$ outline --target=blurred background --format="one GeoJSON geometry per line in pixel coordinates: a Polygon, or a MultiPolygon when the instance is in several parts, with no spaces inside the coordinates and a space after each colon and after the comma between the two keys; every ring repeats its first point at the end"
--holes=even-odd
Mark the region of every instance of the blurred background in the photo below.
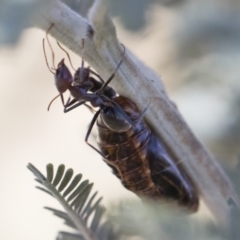
{"type": "MultiPolygon", "coordinates": [[[[64,229],[61,220],[55,218],[48,212],[43,210],[42,206],[53,206],[57,208],[55,200],[39,191],[34,190],[33,176],[26,168],[28,161],[44,172],[45,164],[51,162],[55,165],[62,163],[78,172],[82,172],[84,177],[95,183],[95,188],[104,198],[103,202],[106,206],[110,203],[137,197],[125,189],[98,155],[83,142],[92,114],[86,108],[80,108],[65,115],[59,99],[55,101],[49,113],[47,110],[48,103],[58,93],[55,88],[53,75],[48,71],[44,58],[42,47],[42,38],[46,37],[43,31],[29,27],[29,18],[39,5],[39,1],[1,1],[0,2],[0,109],[1,113],[0,122],[0,186],[1,198],[0,239],[54,239],[59,229],[64,229]]],[[[189,0],[153,0],[123,1],[111,0],[110,8],[120,41],[144,62],[161,76],[170,96],[196,135],[213,153],[220,162],[230,171],[236,166],[239,153],[240,131],[240,2],[236,0],[189,0]]],[[[64,0],[70,7],[86,17],[92,1],[64,0]]],[[[65,56],[52,39],[57,62],[65,56]]],[[[80,65],[81,59],[70,52],[74,67],[80,65]]],[[[95,142],[96,131],[89,140],[95,142]]],[[[52,54],[47,50],[49,60],[52,54]]]]}

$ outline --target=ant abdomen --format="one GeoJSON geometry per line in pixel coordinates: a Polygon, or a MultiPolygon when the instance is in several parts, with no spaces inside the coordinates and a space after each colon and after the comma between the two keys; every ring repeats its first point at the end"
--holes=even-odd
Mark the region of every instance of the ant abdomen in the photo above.
{"type": "MultiPolygon", "coordinates": [[[[114,173],[122,182],[122,183],[126,188],[140,196],[150,197],[157,200],[164,199],[171,202],[175,202],[193,212],[197,210],[198,206],[198,196],[195,187],[183,169],[181,169],[167,153],[160,141],[142,119],[136,126],[131,126],[126,131],[118,132],[112,130],[103,122],[103,112],[98,119],[98,124],[97,122],[99,137],[98,145],[104,157],[104,161],[112,168],[114,173]]],[[[119,96],[114,99],[118,104],[131,119],[134,123],[139,118],[140,114],[135,104],[129,99],[122,96],[119,96]]]]}

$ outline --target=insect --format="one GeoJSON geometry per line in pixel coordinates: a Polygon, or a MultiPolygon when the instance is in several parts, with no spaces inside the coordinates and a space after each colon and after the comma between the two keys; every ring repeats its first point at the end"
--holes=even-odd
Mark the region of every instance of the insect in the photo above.
{"type": "MultiPolygon", "coordinates": [[[[55,68],[54,57],[54,53],[52,47],[48,38],[48,34],[53,26],[53,23],[49,28],[46,33],[46,37],[47,41],[52,53],[52,67],[49,66],[45,50],[45,39],[43,39],[43,49],[46,63],[49,70],[54,76],[55,80],[55,85],[59,93],[55,98],[53,98],[48,107],[48,111],[52,103],[56,98],[60,96],[63,104],[65,106],[63,94],[65,92],[68,90],[74,94],[76,88],[78,88],[77,96],[81,95],[82,98],[87,97],[86,101],[91,97],[87,93],[90,89],[94,92],[102,88],[105,95],[111,98],[116,93],[112,89],[106,85],[103,89],[104,80],[96,73],[90,69],[90,67],[84,68],[84,60],[82,60],[82,66],[76,70],[75,70],[73,66],[69,55],[66,50],[65,51],[58,41],[57,43],[58,45],[66,54],[72,67],[75,71],[74,78],[68,68],[65,64],[63,59],[59,62],[57,68],[55,68]],[[92,74],[99,78],[100,82],[94,78],[89,75],[92,74]],[[81,87],[77,86],[81,84],[81,87]]],[[[84,103],[83,104],[92,110],[91,107],[84,103]]],[[[84,48],[84,39],[82,42],[83,50],[84,48]]],[[[77,102],[73,99],[71,103],[77,102]]]]}
{"type": "Polygon", "coordinates": [[[105,83],[98,74],[99,81],[90,76],[89,68],[85,68],[83,63],[73,77],[63,60],[59,63],[56,71],[55,78],[56,86],[64,86],[64,88],[57,88],[60,93],[59,89],[64,91],[69,90],[73,99],[64,104],[64,112],[68,112],[79,106],[88,102],[93,107],[99,108],[95,114],[91,122],[85,138],[86,143],[99,153],[107,164],[112,168],[113,172],[121,181],[126,188],[141,197],[147,197],[158,200],[165,200],[176,203],[192,212],[197,211],[199,202],[197,190],[185,171],[172,159],[157,136],[143,120],[144,111],[140,113],[135,103],[127,97],[117,95],[115,91],[108,85],[112,80],[123,62],[123,58],[118,64],[114,72],[105,83]],[[98,150],[88,142],[88,138],[95,123],[97,123],[99,137],[98,150]]]}

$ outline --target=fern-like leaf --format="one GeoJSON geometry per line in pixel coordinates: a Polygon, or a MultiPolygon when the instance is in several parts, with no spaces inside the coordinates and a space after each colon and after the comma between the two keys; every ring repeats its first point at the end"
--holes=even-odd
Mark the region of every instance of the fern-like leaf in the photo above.
{"type": "Polygon", "coordinates": [[[55,215],[63,219],[65,224],[79,231],[80,234],[75,234],[62,232],[57,239],[81,239],[86,240],[105,239],[103,240],[117,239],[110,224],[107,222],[102,223],[102,217],[106,209],[99,205],[102,198],[96,199],[97,191],[91,195],[93,184],[86,180],[81,182],[82,174],[78,174],[73,179],[73,170],[69,169],[65,171],[65,166],[60,164],[54,176],[54,168],[52,164],[46,165],[47,174],[46,178],[39,170],[29,163],[27,167],[36,176],[36,181],[43,186],[37,188],[49,194],[58,200],[66,212],[64,212],[53,208],[45,207],[55,215]]]}

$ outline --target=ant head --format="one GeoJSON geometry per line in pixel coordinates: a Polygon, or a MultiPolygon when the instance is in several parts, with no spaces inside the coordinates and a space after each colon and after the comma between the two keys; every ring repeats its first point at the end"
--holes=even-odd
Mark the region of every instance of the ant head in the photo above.
{"type": "Polygon", "coordinates": [[[89,68],[79,67],[81,68],[78,68],[74,75],[74,82],[78,84],[84,82],[89,79],[90,73],[90,72],[89,68]]]}
{"type": "Polygon", "coordinates": [[[55,84],[57,88],[60,93],[64,93],[69,87],[72,84],[73,80],[72,75],[67,66],[65,65],[64,60],[63,58],[59,63],[56,70],[55,77],[55,84]]]}

